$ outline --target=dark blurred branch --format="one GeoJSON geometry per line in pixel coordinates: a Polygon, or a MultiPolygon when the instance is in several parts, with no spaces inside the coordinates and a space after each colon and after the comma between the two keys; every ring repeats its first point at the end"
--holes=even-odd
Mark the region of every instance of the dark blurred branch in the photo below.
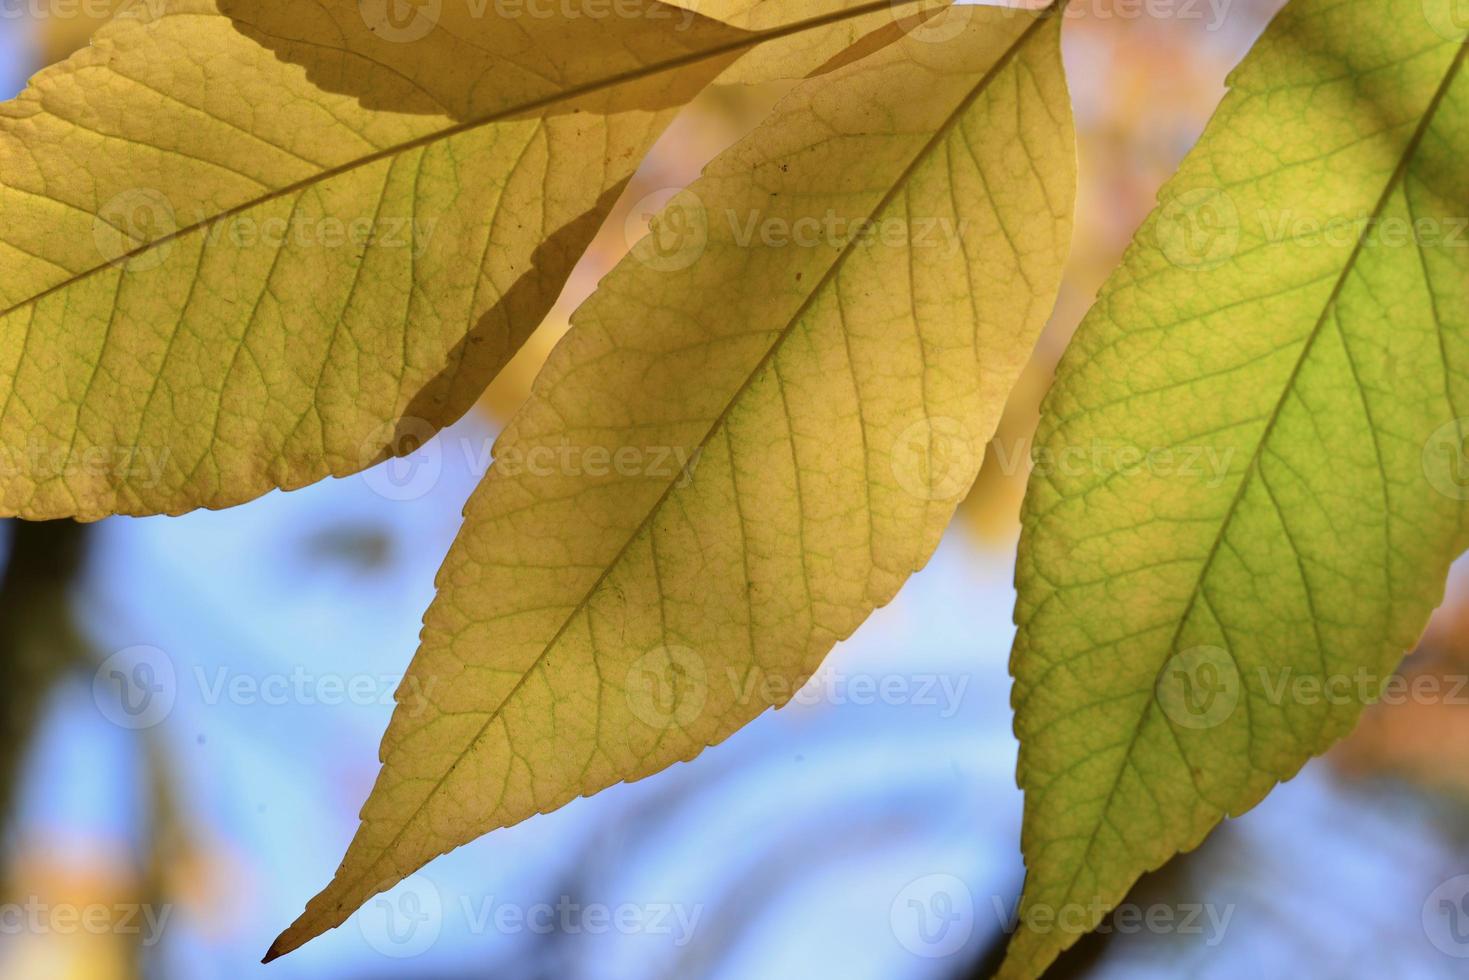
{"type": "Polygon", "coordinates": [[[0,585],[0,673],[6,681],[0,684],[0,820],[8,826],[12,818],[19,772],[50,690],[68,671],[86,663],[85,644],[75,626],[68,604],[70,589],[85,562],[91,527],[69,521],[33,522],[9,521],[10,550],[0,585]]]}

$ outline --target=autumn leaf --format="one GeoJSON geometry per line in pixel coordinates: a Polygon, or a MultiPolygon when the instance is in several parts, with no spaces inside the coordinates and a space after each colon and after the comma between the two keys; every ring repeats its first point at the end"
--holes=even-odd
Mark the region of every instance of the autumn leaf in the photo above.
{"type": "Polygon", "coordinates": [[[795,692],[828,653],[927,560],[979,466],[983,446],[1053,304],[1070,235],[1076,171],[1070,111],[1058,50],[1060,18],[968,6],[943,13],[926,30],[797,87],[754,133],[722,155],[653,221],[653,230],[604,281],[547,363],[526,406],[497,442],[494,466],[467,506],[465,524],[438,577],[438,592],[381,752],[385,764],[336,879],[270,949],[274,959],[342,922],[365,901],[438,855],[491,830],[692,757],[795,692]]]}
{"type": "MultiPolygon", "coordinates": [[[[267,0],[139,0],[97,33],[93,46],[39,76],[0,111],[0,512],[32,518],[167,513],[227,505],[353,471],[414,447],[463,413],[544,315],[617,194],[674,111],[744,51],[764,37],[647,0],[631,0],[639,15],[476,18],[468,5],[447,4],[431,23],[395,20],[350,0],[305,5],[267,0]]],[[[802,23],[769,33],[781,38],[812,26],[802,23]]]]}
{"type": "Polygon", "coordinates": [[[1001,976],[1034,977],[1123,897],[1140,874],[1197,845],[1224,816],[1241,814],[1349,730],[1420,632],[1442,592],[1447,565],[1466,548],[1464,439],[1469,405],[1469,250],[1464,247],[1469,188],[1469,105],[1465,29],[1448,0],[1294,0],[1232,76],[1230,92],[1068,349],[1044,408],[1020,551],[1013,698],[1026,803],[1023,843],[1028,872],[1020,918],[1001,976]]]}
{"type": "Polygon", "coordinates": [[[916,0],[910,3],[894,3],[875,10],[864,0],[671,0],[679,6],[744,29],[762,33],[833,11],[866,8],[859,16],[838,20],[818,30],[802,31],[762,45],[747,52],[718,79],[723,84],[762,82],[783,78],[799,78],[828,67],[828,63],[864,38],[883,44],[897,40],[901,33],[940,13],[951,0],[916,0]]]}

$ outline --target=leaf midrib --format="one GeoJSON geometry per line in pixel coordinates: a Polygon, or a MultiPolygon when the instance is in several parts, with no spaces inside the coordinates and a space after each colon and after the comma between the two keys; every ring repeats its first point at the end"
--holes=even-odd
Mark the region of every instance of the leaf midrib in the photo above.
{"type": "Polygon", "coordinates": [[[253,209],[362,168],[519,115],[693,65],[786,37],[883,10],[921,3],[927,0],[875,0],[869,3],[833,12],[764,31],[744,32],[746,36],[724,44],[604,78],[512,106],[393,145],[293,182],[172,232],[107,261],[88,267],[0,311],[0,320],[106,270],[124,266],[132,259],[253,209]]]}

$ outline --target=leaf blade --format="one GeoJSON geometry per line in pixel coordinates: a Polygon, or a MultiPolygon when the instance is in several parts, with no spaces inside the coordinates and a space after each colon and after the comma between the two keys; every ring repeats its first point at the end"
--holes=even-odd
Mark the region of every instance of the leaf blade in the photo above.
{"type": "Polygon", "coordinates": [[[266,23],[287,8],[261,0],[171,0],[133,5],[100,32],[93,47],[43,74],[0,114],[5,275],[0,290],[0,442],[7,450],[0,497],[5,512],[33,518],[180,512],[200,506],[219,507],[363,468],[457,418],[538,323],[626,179],[679,104],[709,81],[749,40],[748,34],[668,8],[670,20],[582,19],[579,46],[558,50],[557,76],[538,68],[536,43],[498,58],[504,45],[525,41],[495,21],[467,25],[499,71],[494,91],[475,89],[449,111],[447,94],[477,63],[438,59],[446,28],[400,45],[377,38],[353,4],[335,1],[314,7],[342,40],[344,95],[327,93],[245,35],[244,12],[266,23]],[[442,70],[405,83],[403,66],[423,61],[442,70]],[[670,49],[650,63],[645,31],[666,38],[670,49]]]}
{"type": "MultiPolygon", "coordinates": [[[[721,84],[759,83],[784,78],[800,78],[814,71],[825,70],[826,63],[866,38],[881,39],[888,34],[895,34],[907,17],[934,17],[950,0],[912,0],[867,12],[858,17],[839,21],[821,30],[806,32],[764,45],[747,53],[719,78],[721,84]]],[[[684,0],[680,5],[726,23],[751,31],[767,31],[836,9],[852,9],[866,6],[863,0],[808,0],[776,4],[755,0],[684,0]]]]}
{"type": "Polygon", "coordinates": [[[1298,0],[1280,15],[1232,78],[1231,92],[1078,332],[1043,411],[1038,447],[1051,466],[1031,480],[1018,569],[1017,636],[1012,665],[1029,879],[1003,976],[1035,976],[1121,899],[1140,873],[1199,843],[1223,816],[1241,814],[1350,728],[1370,693],[1354,680],[1360,674],[1381,687],[1441,596],[1446,565],[1465,547],[1461,499],[1435,485],[1425,454],[1435,431],[1462,419],[1454,407],[1466,320],[1463,254],[1421,238],[1420,219],[1447,229],[1469,194],[1445,158],[1469,147],[1469,88],[1463,81],[1464,42],[1444,4],[1393,3],[1349,10],[1298,0]],[[1211,472],[1187,474],[1155,460],[1191,449],[1213,458],[1211,472]],[[1061,467],[1098,449],[1128,448],[1133,463],[1061,467]],[[1408,242],[1388,240],[1392,227],[1413,228],[1408,242]]]}
{"type": "Polygon", "coordinates": [[[495,467],[467,506],[465,527],[446,561],[409,679],[438,695],[403,699],[383,743],[384,768],[338,875],[271,949],[279,956],[340,923],[368,897],[455,845],[620,781],[643,777],[715,744],[772,703],[784,703],[827,653],[929,557],[1051,305],[1069,240],[1075,157],[1058,54],[1059,21],[995,10],[954,13],[968,24],[946,45],[909,39],[799,87],[755,134],[717,159],[582,309],[537,382],[531,401],[497,442],[495,467]],[[792,247],[759,230],[771,218],[792,233],[826,210],[839,219],[902,227],[899,244],[857,246],[852,239],[792,247]],[[918,255],[915,216],[968,220],[945,254],[918,255]],[[949,471],[926,470],[935,417],[966,426],[949,471]],[[692,252],[665,237],[701,211],[707,220],[692,252]],[[550,462],[563,446],[578,453],[576,465],[550,462]],[[784,695],[758,692],[765,680],[777,681],[784,695]]]}

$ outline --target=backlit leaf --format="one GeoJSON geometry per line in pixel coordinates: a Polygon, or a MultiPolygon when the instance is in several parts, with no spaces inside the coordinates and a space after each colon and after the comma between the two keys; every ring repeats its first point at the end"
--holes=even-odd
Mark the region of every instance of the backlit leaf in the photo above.
{"type": "MultiPolygon", "coordinates": [[[[870,39],[877,43],[890,43],[899,37],[902,23],[930,18],[949,5],[950,0],[895,0],[891,4],[817,30],[800,32],[751,50],[720,77],[721,83],[763,82],[778,78],[799,78],[817,70],[837,56],[852,49],[859,40],[870,39]]],[[[870,7],[865,0],[673,0],[677,5],[750,31],[769,31],[836,10],[870,7]]]]}
{"type": "Polygon", "coordinates": [[[649,0],[628,0],[647,16],[485,18],[449,3],[432,23],[395,20],[353,0],[300,4],[268,0],[138,0],[100,31],[92,46],[39,76],[0,111],[0,512],[33,518],[181,512],[198,506],[220,507],[358,469],[413,446],[462,413],[540,320],[622,186],[672,113],[750,44],[750,34],[649,0]]]}
{"type": "Polygon", "coordinates": [[[1464,20],[1452,0],[1293,0],[1232,77],[1232,90],[1077,334],[1044,407],[1020,550],[1013,696],[1026,802],[1023,843],[1029,874],[1004,976],[1033,978],[1123,897],[1139,874],[1198,844],[1224,816],[1241,814],[1347,731],[1417,637],[1442,592],[1447,565],[1466,547],[1464,438],[1469,422],[1469,88],[1464,20]]]}
{"type": "Polygon", "coordinates": [[[722,740],[770,706],[786,703],[828,653],[927,560],[979,466],[983,447],[1054,301],[1070,234],[1076,168],[1069,105],[1058,53],[1059,19],[988,8],[949,11],[951,30],[908,38],[796,88],[754,133],[715,160],[579,310],[523,409],[497,443],[495,465],[467,506],[465,525],[437,579],[439,591],[382,749],[383,769],[337,877],[271,949],[279,956],[343,921],[364,902],[438,855],[486,833],[618,782],[647,776],[722,740]]]}

